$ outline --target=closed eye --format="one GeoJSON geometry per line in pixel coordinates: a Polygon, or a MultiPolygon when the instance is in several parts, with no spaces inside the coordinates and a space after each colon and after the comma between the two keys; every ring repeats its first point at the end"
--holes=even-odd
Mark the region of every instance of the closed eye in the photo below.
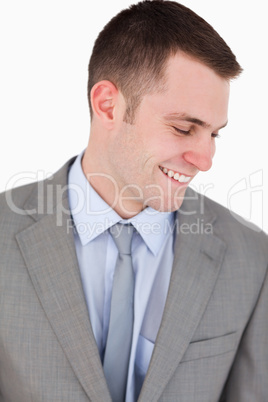
{"type": "MultiPolygon", "coordinates": [[[[179,133],[185,135],[189,135],[191,132],[191,130],[188,130],[188,131],[180,129],[174,126],[173,125],[174,130],[179,133]]],[[[211,136],[213,138],[220,138],[220,134],[218,133],[212,133],[211,136]]]]}
{"type": "Polygon", "coordinates": [[[190,134],[190,130],[187,131],[183,130],[180,129],[174,126],[173,129],[174,127],[175,131],[181,134],[185,135],[189,135],[190,134]]]}

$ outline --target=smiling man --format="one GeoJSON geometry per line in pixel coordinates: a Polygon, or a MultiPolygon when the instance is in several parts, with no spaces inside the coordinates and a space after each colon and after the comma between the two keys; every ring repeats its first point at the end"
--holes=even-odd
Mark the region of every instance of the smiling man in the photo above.
{"type": "Polygon", "coordinates": [[[268,250],[267,236],[255,227],[250,228],[223,207],[191,190],[188,186],[196,175],[211,168],[219,132],[227,124],[230,81],[241,74],[241,68],[229,47],[211,26],[191,10],[176,2],[156,0],[140,2],[121,12],[107,24],[97,38],[89,64],[88,92],[91,117],[91,127],[88,147],[77,157],[72,159],[49,180],[15,189],[1,195],[0,269],[0,401],[25,402],[66,401],[135,402],[161,401],[200,402],[262,402],[268,400],[267,384],[268,372],[267,344],[268,340],[267,278],[268,250]]]}

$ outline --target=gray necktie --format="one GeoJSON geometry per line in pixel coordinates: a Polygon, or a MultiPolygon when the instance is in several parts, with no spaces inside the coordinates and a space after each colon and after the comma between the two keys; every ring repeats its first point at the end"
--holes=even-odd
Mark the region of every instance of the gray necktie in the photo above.
{"type": "Polygon", "coordinates": [[[131,242],[134,229],[132,225],[128,225],[116,224],[109,230],[114,240],[119,252],[116,264],[113,282],[110,319],[106,347],[103,366],[106,379],[112,398],[113,402],[124,402],[125,396],[129,361],[132,339],[134,312],[133,300],[134,296],[134,276],[131,259],[131,242]]]}

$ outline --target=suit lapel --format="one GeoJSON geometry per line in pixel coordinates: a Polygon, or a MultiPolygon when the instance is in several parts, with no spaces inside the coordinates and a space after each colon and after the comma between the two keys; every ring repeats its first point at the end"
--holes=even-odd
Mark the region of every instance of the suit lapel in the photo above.
{"type": "Polygon", "coordinates": [[[147,375],[140,395],[139,402],[145,402],[158,400],[180,362],[204,313],[217,279],[225,252],[225,244],[211,232],[212,224],[216,217],[212,215],[197,212],[200,207],[198,200],[187,204],[187,210],[179,214],[179,222],[175,247],[174,261],[170,285],[164,312],[147,375]]]}
{"type": "MultiPolygon", "coordinates": [[[[53,329],[77,377],[88,396],[92,400],[111,400],[107,388],[99,355],[90,323],[81,282],[74,244],[71,218],[69,214],[68,199],[65,193],[65,198],[53,209],[51,205],[52,199],[45,209],[54,212],[40,217],[36,211],[38,211],[37,204],[31,201],[31,210],[37,222],[17,235],[17,240],[29,272],[32,282],[42,306],[53,329]]],[[[44,204],[38,206],[40,210],[44,211],[44,204]]],[[[28,203],[27,208],[29,212],[30,203],[28,203]]]]}

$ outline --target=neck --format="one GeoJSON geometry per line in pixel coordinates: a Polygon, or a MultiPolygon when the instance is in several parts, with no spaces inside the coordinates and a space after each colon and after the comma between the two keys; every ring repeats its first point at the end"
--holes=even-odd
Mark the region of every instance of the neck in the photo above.
{"type": "Polygon", "coordinates": [[[145,207],[142,202],[142,199],[139,199],[138,194],[127,194],[120,186],[113,177],[107,170],[107,167],[102,165],[100,157],[97,161],[94,156],[98,153],[90,152],[88,146],[82,159],[82,170],[87,179],[90,184],[103,200],[123,219],[129,219],[142,211],[145,207]]]}

